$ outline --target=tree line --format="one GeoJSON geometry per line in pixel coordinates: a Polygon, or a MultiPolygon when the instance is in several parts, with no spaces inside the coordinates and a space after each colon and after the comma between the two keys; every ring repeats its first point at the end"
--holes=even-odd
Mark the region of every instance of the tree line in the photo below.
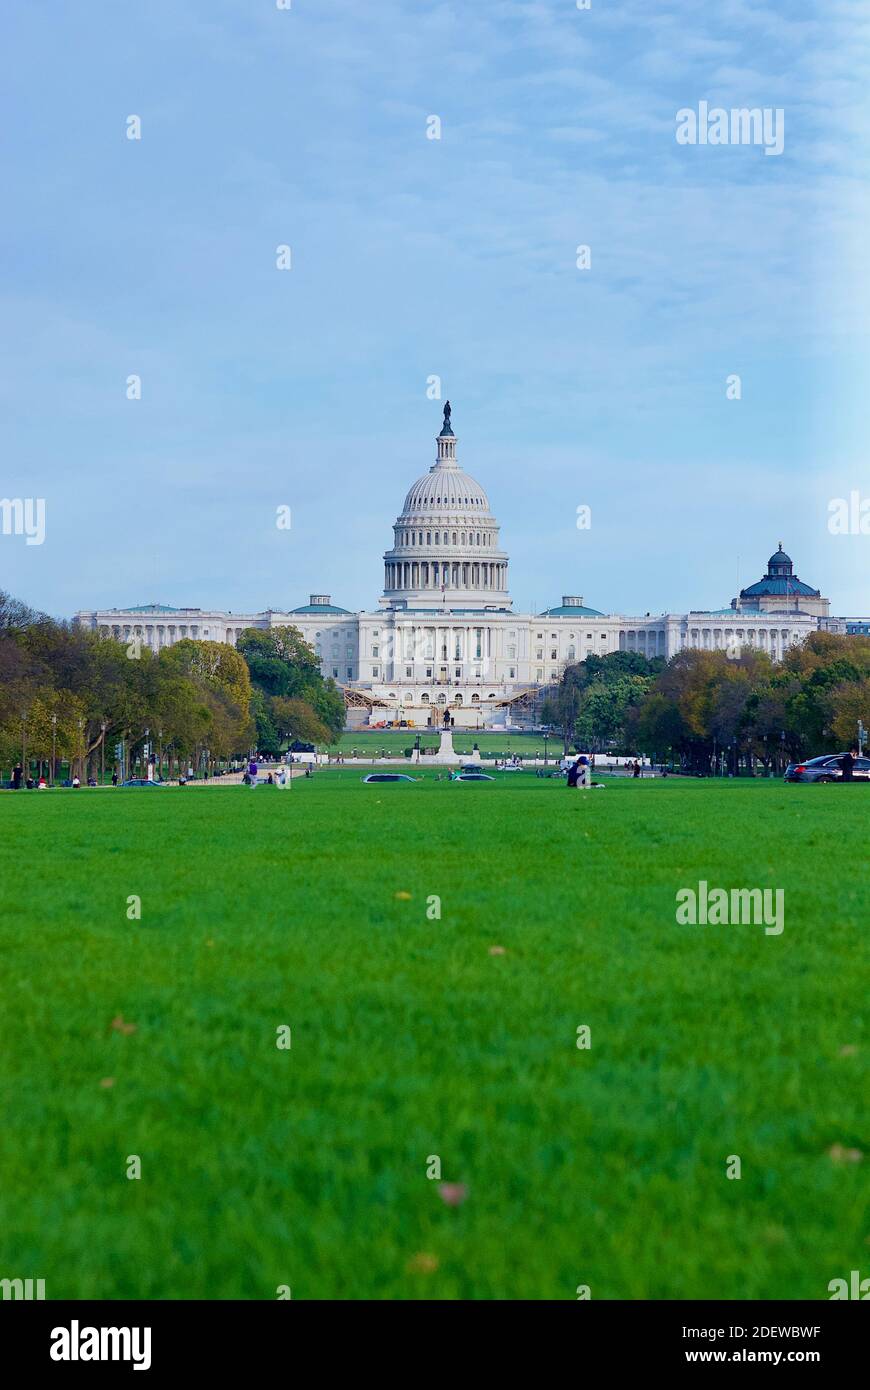
{"type": "Polygon", "coordinates": [[[156,654],[139,641],[123,642],[52,618],[0,591],[0,768],[4,775],[17,764],[56,775],[64,764],[84,779],[114,765],[116,744],[123,745],[123,771],[128,772],[149,757],[170,777],[187,764],[209,771],[254,752],[277,755],[292,741],[331,742],[344,727],[344,698],[333,681],[323,679],[315,654],[295,628],[243,631],[235,648],[222,643],[186,638],[156,654]]]}
{"type": "Polygon", "coordinates": [[[755,766],[780,771],[786,762],[856,746],[858,721],[870,727],[870,639],[818,632],[787,651],[782,661],[774,664],[765,653],[747,647],[734,655],[723,650],[683,650],[668,661],[632,652],[617,652],[568,666],[551,696],[544,703],[541,717],[563,737],[565,749],[643,753],[660,762],[670,761],[691,772],[754,770],[755,766]]]}

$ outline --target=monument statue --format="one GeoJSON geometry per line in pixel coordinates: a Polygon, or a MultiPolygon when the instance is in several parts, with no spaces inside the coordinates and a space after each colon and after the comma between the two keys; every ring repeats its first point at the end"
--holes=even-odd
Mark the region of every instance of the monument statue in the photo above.
{"type": "Polygon", "coordinates": [[[443,427],[445,430],[451,428],[451,408],[450,401],[447,400],[444,407],[443,414],[443,427]]]}

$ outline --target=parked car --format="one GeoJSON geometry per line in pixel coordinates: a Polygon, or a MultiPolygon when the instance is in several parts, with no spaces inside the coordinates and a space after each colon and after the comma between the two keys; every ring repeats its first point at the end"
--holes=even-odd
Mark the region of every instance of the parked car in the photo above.
{"type": "Polygon", "coordinates": [[[361,779],[365,783],[403,782],[408,783],[413,783],[419,780],[405,774],[383,772],[370,774],[361,779]]]}
{"type": "Polygon", "coordinates": [[[164,785],[162,782],[143,778],[131,778],[126,780],[121,784],[123,788],[158,788],[164,785]]]}
{"type": "Polygon", "coordinates": [[[494,781],[495,779],[490,775],[475,770],[471,772],[462,771],[455,776],[452,780],[456,781],[467,782],[494,781]]]}
{"type": "MultiPolygon", "coordinates": [[[[841,780],[843,775],[840,760],[845,754],[826,754],[798,763],[788,763],[784,776],[785,782],[829,783],[841,780]]],[[[870,780],[870,758],[863,756],[855,759],[853,774],[855,780],[866,781],[870,780]]]]}

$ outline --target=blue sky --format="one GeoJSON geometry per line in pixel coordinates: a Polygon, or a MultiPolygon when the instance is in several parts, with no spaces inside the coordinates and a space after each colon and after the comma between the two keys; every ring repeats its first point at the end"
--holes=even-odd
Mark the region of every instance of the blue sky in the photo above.
{"type": "Polygon", "coordinates": [[[286,12],[269,0],[148,0],[147,4],[26,2],[3,7],[2,450],[1,496],[46,498],[46,543],[0,535],[0,586],[53,613],[154,601],[251,611],[295,606],[316,590],[353,610],[373,606],[382,586],[381,556],[408,486],[431,465],[442,406],[426,397],[427,378],[438,374],[451,401],[461,464],[486,487],[510,557],[512,598],[522,612],[575,592],[603,611],[637,613],[719,606],[759,576],[781,538],[802,576],[831,596],[835,614],[870,612],[869,537],[828,534],[828,500],[870,490],[867,448],[867,122],[870,16],[861,1],[597,0],[584,12],[573,1],[295,0],[286,12]],[[678,146],[675,113],[699,103],[784,108],[785,152],[770,158],[758,147],[678,146]],[[292,246],[293,271],[275,270],[277,245],[292,246]],[[142,401],[126,400],[126,378],[142,375],[142,401]],[[575,268],[576,245],[592,246],[592,269],[575,268]],[[728,374],[741,375],[742,400],[726,400],[728,374]],[[125,138],[128,115],[142,118],[142,141],[125,138]],[[576,530],[579,504],[592,506],[592,529],[576,530]],[[280,505],[292,507],[292,531],[274,527],[280,505]],[[427,116],[441,118],[442,140],[426,139],[427,116]]]}

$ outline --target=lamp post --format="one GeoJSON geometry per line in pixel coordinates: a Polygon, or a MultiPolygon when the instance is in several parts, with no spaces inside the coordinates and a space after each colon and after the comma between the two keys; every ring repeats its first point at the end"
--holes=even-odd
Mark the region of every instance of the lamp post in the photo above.
{"type": "Polygon", "coordinates": [[[79,760],[80,772],[84,770],[84,755],[82,751],[84,744],[84,737],[85,719],[80,716],[77,721],[79,732],[79,760]]]}
{"type": "Polygon", "coordinates": [[[27,784],[27,764],[26,760],[27,740],[27,727],[28,713],[25,709],[21,714],[22,728],[22,776],[24,781],[25,789],[27,784]]]}
{"type": "Polygon", "coordinates": [[[50,776],[50,782],[53,787],[55,775],[56,759],[56,746],[57,712],[51,714],[52,734],[52,750],[50,776]]]}
{"type": "Polygon", "coordinates": [[[732,738],[732,770],[735,777],[737,776],[737,761],[736,738],[732,738]]]}
{"type": "Polygon", "coordinates": [[[783,771],[785,764],[785,743],[786,735],[784,729],[781,732],[781,764],[780,771],[783,771]]]}
{"type": "Polygon", "coordinates": [[[101,772],[100,785],[104,785],[105,775],[105,735],[107,728],[107,724],[104,719],[100,724],[101,732],[101,772]]]}
{"type": "Polygon", "coordinates": [[[544,764],[545,768],[547,767],[548,747],[548,739],[549,735],[546,731],[543,733],[544,751],[544,764]]]}
{"type": "Polygon", "coordinates": [[[163,732],[162,728],[158,730],[158,780],[162,781],[163,742],[163,732]]]}
{"type": "Polygon", "coordinates": [[[147,780],[148,774],[148,743],[150,732],[150,730],[147,726],[144,731],[144,741],[142,757],[144,778],[147,780]]]}

